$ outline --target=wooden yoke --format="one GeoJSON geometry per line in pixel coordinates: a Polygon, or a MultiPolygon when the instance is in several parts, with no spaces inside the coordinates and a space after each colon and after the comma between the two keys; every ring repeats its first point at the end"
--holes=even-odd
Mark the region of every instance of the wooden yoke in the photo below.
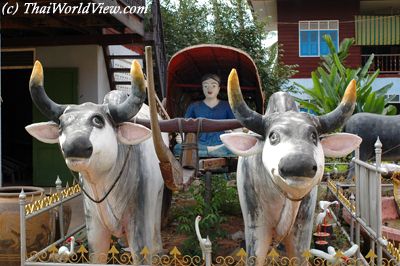
{"type": "MultiPolygon", "coordinates": [[[[208,119],[178,118],[167,120],[162,120],[158,122],[161,132],[167,132],[171,133],[180,131],[179,124],[181,122],[182,132],[185,133],[209,132],[222,131],[229,130],[243,127],[238,120],[234,119],[224,119],[218,120],[208,119]],[[201,130],[199,131],[200,122],[201,124],[201,130]]],[[[136,119],[135,122],[151,129],[151,124],[149,120],[145,119],[136,119]]]]}

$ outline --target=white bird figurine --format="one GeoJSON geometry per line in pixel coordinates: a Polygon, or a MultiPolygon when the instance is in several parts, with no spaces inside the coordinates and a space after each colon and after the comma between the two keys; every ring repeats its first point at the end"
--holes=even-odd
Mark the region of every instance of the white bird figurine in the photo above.
{"type": "Polygon", "coordinates": [[[325,219],[327,214],[330,214],[329,207],[332,205],[337,205],[339,204],[338,201],[332,201],[334,202],[326,201],[319,201],[319,207],[321,208],[322,212],[318,214],[317,218],[316,219],[316,224],[318,228],[317,229],[318,233],[320,230],[320,226],[323,222],[325,225],[325,219]]]}
{"type": "Polygon", "coordinates": [[[328,253],[325,252],[317,249],[311,249],[310,252],[313,256],[315,256],[319,257],[328,261],[333,265],[338,264],[343,262],[347,263],[350,257],[351,257],[356,253],[358,249],[358,245],[354,244],[354,245],[344,252],[340,252],[340,253],[336,252],[334,248],[331,246],[328,247],[328,253]]]}
{"type": "Polygon", "coordinates": [[[326,201],[319,201],[319,206],[323,211],[330,207],[332,205],[339,205],[338,201],[332,201],[334,202],[326,201]]]}
{"type": "Polygon", "coordinates": [[[330,213],[329,209],[327,209],[317,215],[316,222],[317,228],[317,232],[320,232],[320,228],[321,224],[325,223],[325,219],[326,215],[330,213]]]}
{"type": "Polygon", "coordinates": [[[195,220],[195,229],[198,240],[202,251],[202,255],[204,260],[206,260],[206,251],[207,249],[211,250],[212,243],[211,242],[208,236],[206,237],[208,238],[202,238],[199,227],[199,221],[201,220],[201,216],[197,216],[195,220]]]}
{"type": "Polygon", "coordinates": [[[69,258],[70,256],[74,254],[74,250],[75,240],[74,236],[71,236],[65,241],[70,243],[70,249],[69,249],[65,246],[61,246],[58,251],[58,253],[60,260],[65,260],[69,258]]]}

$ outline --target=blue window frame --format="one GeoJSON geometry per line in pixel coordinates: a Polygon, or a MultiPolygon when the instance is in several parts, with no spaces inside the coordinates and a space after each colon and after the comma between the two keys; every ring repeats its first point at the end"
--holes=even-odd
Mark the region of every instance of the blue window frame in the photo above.
{"type": "Polygon", "coordinates": [[[339,42],[339,36],[338,23],[337,19],[332,21],[299,21],[299,57],[316,57],[329,54],[329,48],[327,44],[323,38],[324,35],[330,35],[335,46],[338,50],[339,42]]]}

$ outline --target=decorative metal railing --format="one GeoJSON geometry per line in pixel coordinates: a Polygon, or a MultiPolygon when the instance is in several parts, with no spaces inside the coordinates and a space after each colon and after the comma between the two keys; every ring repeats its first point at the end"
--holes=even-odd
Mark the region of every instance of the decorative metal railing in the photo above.
{"type": "Polygon", "coordinates": [[[350,199],[348,199],[336,185],[332,180],[328,180],[327,184],[329,189],[331,190],[333,194],[335,194],[340,201],[342,205],[346,206],[349,210],[352,210],[352,212],[355,212],[355,206],[351,203],[350,199]]]}
{"type": "MultiPolygon", "coordinates": [[[[374,57],[373,62],[369,70],[371,72],[377,71],[375,70],[380,69],[380,73],[385,74],[399,74],[400,72],[400,54],[375,54],[374,57]]],[[[371,55],[362,55],[362,65],[364,65],[367,61],[370,56],[371,55]]]]}
{"type": "Polygon", "coordinates": [[[61,202],[65,202],[71,198],[76,194],[81,192],[81,190],[79,184],[73,184],[70,188],[67,183],[67,187],[63,189],[58,192],[51,194],[33,202],[29,204],[25,205],[25,214],[29,219],[29,215],[33,214],[34,212],[38,212],[42,210],[47,210],[45,209],[46,207],[50,207],[54,204],[55,206],[57,203],[61,204],[61,202]]]}
{"type": "Polygon", "coordinates": [[[21,265],[28,265],[38,257],[45,256],[53,246],[60,244],[68,237],[75,234],[85,228],[84,224],[74,229],[68,234],[64,231],[64,212],[63,205],[81,194],[81,190],[79,184],[73,184],[71,187],[67,184],[65,188],[62,187],[61,181],[58,177],[55,183],[56,183],[56,192],[37,200],[31,203],[27,204],[26,194],[22,190],[19,196],[20,212],[20,243],[21,251],[20,255],[21,259],[21,265]],[[59,220],[59,229],[61,237],[49,246],[40,251],[35,252],[34,256],[27,257],[26,238],[26,221],[46,211],[50,211],[53,209],[57,209],[59,220]]]}
{"type": "MultiPolygon", "coordinates": [[[[242,249],[232,256],[215,256],[210,264],[206,263],[201,257],[197,256],[184,255],[175,246],[168,254],[162,255],[155,255],[150,252],[148,248],[144,248],[139,254],[131,254],[114,243],[106,254],[90,254],[88,248],[82,244],[68,256],[63,256],[59,255],[57,246],[61,245],[67,236],[62,233],[64,237],[41,251],[34,251],[27,255],[23,247],[25,232],[22,230],[26,223],[21,219],[21,253],[22,261],[21,265],[89,265],[94,258],[98,259],[102,257],[107,265],[153,265],[164,266],[168,265],[191,266],[203,265],[208,266],[215,265],[228,266],[251,265],[259,264],[256,257],[250,256],[242,249]]],[[[324,259],[312,256],[310,251],[305,251],[300,258],[291,258],[283,256],[275,249],[271,249],[265,261],[261,265],[354,265],[377,265],[377,256],[372,249],[364,258],[346,258],[340,250],[336,254],[331,261],[325,261],[324,259]]],[[[21,204],[21,218],[28,219],[44,211],[47,211],[56,206],[60,206],[67,201],[81,194],[80,186],[76,183],[70,187],[62,188],[59,180],[57,180],[57,192],[36,201],[30,204],[26,204],[23,191],[20,196],[21,204]]],[[[395,247],[393,243],[388,243],[387,249],[394,257],[381,259],[379,265],[397,265],[400,260],[400,251],[395,247]]],[[[328,181],[328,186],[330,189],[348,209],[354,210],[353,204],[332,181],[328,181]]],[[[80,227],[72,233],[80,231],[85,227],[80,227]]]]}
{"type": "MultiPolygon", "coordinates": [[[[106,260],[107,265],[148,265],[165,266],[169,265],[182,266],[198,266],[205,265],[204,260],[199,256],[182,255],[176,246],[167,255],[152,255],[146,247],[137,255],[133,255],[129,252],[117,249],[115,245],[111,247],[107,254],[95,255],[96,254],[89,255],[87,248],[81,245],[77,251],[69,257],[62,258],[57,255],[58,250],[55,246],[49,249],[47,253],[43,253],[38,256],[35,252],[29,255],[34,256],[35,260],[24,265],[45,265],[70,264],[84,265],[89,264],[93,256],[102,257],[106,260]]],[[[301,258],[290,258],[280,255],[277,250],[273,249],[268,253],[263,265],[302,265],[356,265],[365,262],[369,265],[377,265],[376,262],[377,255],[371,250],[366,256],[366,261],[355,258],[346,258],[341,251],[337,252],[332,261],[325,261],[323,258],[313,257],[309,251],[304,252],[301,258]]],[[[248,256],[244,249],[240,249],[234,256],[219,256],[214,259],[211,265],[220,266],[230,266],[253,265],[257,263],[257,258],[248,256]]],[[[392,259],[383,259],[381,265],[387,266],[392,265],[397,265],[398,262],[392,259]]]]}

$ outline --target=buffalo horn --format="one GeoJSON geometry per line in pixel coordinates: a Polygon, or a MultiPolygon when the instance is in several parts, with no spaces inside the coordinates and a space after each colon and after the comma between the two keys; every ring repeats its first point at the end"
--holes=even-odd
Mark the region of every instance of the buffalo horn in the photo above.
{"type": "Polygon", "coordinates": [[[242,95],[241,91],[238,77],[236,69],[232,69],[230,74],[228,78],[228,83],[227,87],[228,91],[228,97],[229,103],[236,118],[243,126],[263,136],[265,135],[265,130],[264,123],[262,115],[250,109],[245,102],[242,95]]]}
{"type": "Polygon", "coordinates": [[[131,92],[128,98],[122,103],[118,105],[109,104],[109,108],[110,114],[115,122],[119,123],[127,121],[134,117],[140,109],[145,99],[146,95],[146,87],[144,78],[142,70],[140,65],[136,59],[132,63],[130,72],[132,80],[131,83],[131,92]]]}
{"type": "Polygon", "coordinates": [[[47,95],[44,89],[43,74],[43,68],[40,62],[36,60],[34,67],[32,71],[29,84],[29,88],[32,100],[41,113],[54,122],[59,123],[59,116],[63,113],[67,106],[58,104],[51,100],[47,95]]]}
{"type": "Polygon", "coordinates": [[[330,132],[338,128],[343,125],[352,114],[354,110],[356,102],[356,82],[353,78],[347,87],[341,102],[336,108],[336,109],[327,114],[318,117],[319,127],[319,133],[321,134],[330,132]]]}

